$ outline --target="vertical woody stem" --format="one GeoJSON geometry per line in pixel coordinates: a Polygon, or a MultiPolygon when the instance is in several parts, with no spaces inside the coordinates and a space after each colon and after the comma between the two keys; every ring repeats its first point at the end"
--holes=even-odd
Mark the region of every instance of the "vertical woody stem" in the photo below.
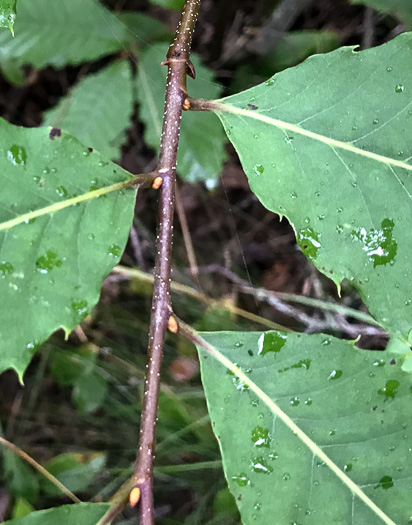
{"type": "Polygon", "coordinates": [[[154,291],[152,305],[143,407],[142,411],[138,454],[134,474],[134,486],[141,490],[140,517],[140,525],[150,525],[154,524],[152,491],[153,481],[153,468],[158,397],[161,365],[165,335],[171,311],[170,286],[172,238],[175,193],[176,161],[182,111],[187,95],[186,86],[186,74],[194,76],[193,67],[189,59],[192,37],[201,0],[186,0],[174,41],[168,50],[166,63],[168,71],[162,133],[158,166],[157,170],[162,180],[160,190],[154,291]]]}

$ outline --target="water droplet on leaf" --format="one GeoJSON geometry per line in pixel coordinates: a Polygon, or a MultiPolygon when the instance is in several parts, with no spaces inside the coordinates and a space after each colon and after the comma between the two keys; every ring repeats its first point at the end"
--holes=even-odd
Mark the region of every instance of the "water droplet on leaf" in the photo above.
{"type": "Polygon", "coordinates": [[[2,275],[2,278],[4,278],[8,275],[9,275],[14,272],[14,267],[9,262],[5,261],[1,261],[0,264],[0,271],[2,275]]]}
{"type": "Polygon", "coordinates": [[[27,154],[26,149],[22,146],[20,146],[15,144],[10,147],[10,148],[7,152],[6,156],[9,161],[15,166],[22,166],[26,165],[27,158],[27,154]]]}
{"type": "Polygon", "coordinates": [[[66,188],[63,186],[58,186],[56,189],[56,193],[61,197],[66,197],[68,196],[68,192],[66,188]]]}
{"type": "Polygon", "coordinates": [[[269,435],[269,430],[260,426],[257,426],[252,430],[251,435],[251,439],[255,447],[269,447],[271,439],[269,435]]]}
{"type": "Polygon", "coordinates": [[[329,380],[334,380],[339,379],[342,375],[342,370],[334,370],[329,374],[328,379],[329,380]]]}
{"type": "Polygon", "coordinates": [[[321,246],[319,239],[319,234],[312,229],[313,228],[308,227],[298,231],[298,236],[297,240],[303,252],[309,260],[313,261],[316,259],[318,250],[321,246]]]}
{"type": "Polygon", "coordinates": [[[88,301],[86,300],[80,300],[76,301],[72,301],[71,306],[71,310],[76,313],[79,317],[84,317],[88,312],[88,301]]]}
{"type": "Polygon", "coordinates": [[[114,257],[120,257],[120,256],[122,252],[121,247],[117,245],[112,245],[109,247],[108,254],[114,257]]]}
{"type": "Polygon", "coordinates": [[[54,251],[48,250],[46,253],[38,258],[35,263],[37,268],[40,273],[46,274],[56,268],[61,268],[62,262],[54,251]]]}
{"type": "Polygon", "coordinates": [[[276,331],[271,331],[262,334],[258,340],[258,355],[264,355],[270,352],[279,352],[285,344],[287,339],[287,336],[276,331]]]}
{"type": "Polygon", "coordinates": [[[256,175],[260,175],[263,174],[264,170],[264,167],[260,164],[255,164],[253,170],[256,175]]]}
{"type": "Polygon", "coordinates": [[[381,488],[384,488],[382,489],[387,490],[393,487],[394,486],[393,479],[391,476],[383,476],[379,481],[381,488]]]}
{"type": "Polygon", "coordinates": [[[388,399],[388,398],[392,398],[393,399],[397,393],[399,385],[400,385],[399,381],[395,380],[391,380],[387,381],[384,388],[378,390],[378,394],[383,395],[388,399]]]}
{"type": "Polygon", "coordinates": [[[362,249],[366,252],[374,267],[387,264],[395,258],[398,245],[392,234],[394,227],[394,223],[391,219],[387,218],[381,222],[382,229],[378,230],[372,229],[368,231],[364,228],[358,228],[352,231],[352,239],[361,241],[364,244],[362,249]]]}
{"type": "Polygon", "coordinates": [[[240,473],[240,474],[236,476],[232,476],[232,480],[236,482],[240,487],[244,487],[248,485],[249,483],[249,479],[245,473],[240,473]]]}
{"type": "Polygon", "coordinates": [[[264,474],[269,474],[273,472],[273,469],[267,462],[263,457],[258,457],[254,459],[252,459],[251,466],[253,471],[257,473],[264,474]]]}

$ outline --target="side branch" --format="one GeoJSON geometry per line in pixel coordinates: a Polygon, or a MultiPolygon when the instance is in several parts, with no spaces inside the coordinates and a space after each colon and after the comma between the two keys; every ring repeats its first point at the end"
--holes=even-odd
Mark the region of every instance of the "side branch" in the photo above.
{"type": "Polygon", "coordinates": [[[154,291],[152,304],[144,396],[140,430],[139,446],[134,475],[134,488],[130,494],[131,504],[135,505],[140,495],[140,525],[150,525],[154,524],[152,491],[153,481],[153,468],[158,397],[161,365],[165,335],[171,311],[170,287],[172,238],[175,194],[176,161],[182,111],[187,94],[186,85],[186,74],[194,76],[194,70],[189,58],[193,33],[201,0],[186,0],[174,41],[168,50],[166,63],[168,71],[162,133],[157,174],[161,177],[157,237],[157,252],[154,277],[154,291]]]}

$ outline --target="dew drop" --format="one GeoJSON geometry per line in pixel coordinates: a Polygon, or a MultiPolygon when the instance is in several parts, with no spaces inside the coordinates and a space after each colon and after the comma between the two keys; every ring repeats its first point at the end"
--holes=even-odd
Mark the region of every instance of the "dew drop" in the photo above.
{"type": "Polygon", "coordinates": [[[397,242],[393,237],[393,231],[395,224],[392,219],[386,218],[381,223],[381,229],[372,229],[368,231],[364,228],[358,228],[352,231],[352,239],[360,241],[363,245],[362,249],[366,252],[374,267],[392,262],[396,256],[398,246],[397,242]]]}
{"type": "Polygon", "coordinates": [[[8,160],[15,166],[22,166],[26,165],[27,158],[27,154],[26,149],[22,146],[20,146],[15,144],[10,147],[6,154],[7,160],[8,160]]]}
{"type": "Polygon", "coordinates": [[[14,268],[9,262],[5,261],[1,261],[0,264],[0,271],[2,275],[2,278],[5,278],[5,276],[9,275],[14,272],[14,268]]]}
{"type": "Polygon", "coordinates": [[[35,263],[38,271],[43,274],[47,274],[48,272],[53,270],[53,269],[61,267],[62,262],[54,251],[48,250],[46,253],[38,258],[35,263]]]}
{"type": "Polygon", "coordinates": [[[393,68],[394,67],[388,66],[386,69],[387,72],[392,72],[393,68]]]}
{"type": "Polygon", "coordinates": [[[305,255],[312,261],[316,259],[318,250],[321,246],[319,239],[319,234],[311,228],[308,227],[303,229],[298,230],[297,234],[297,240],[300,247],[305,255]]]}
{"type": "Polygon", "coordinates": [[[394,486],[393,479],[391,476],[383,476],[379,481],[381,488],[384,488],[382,489],[387,490],[393,487],[394,486]]]}
{"type": "Polygon", "coordinates": [[[398,84],[395,88],[395,92],[398,93],[402,93],[404,90],[405,89],[403,84],[398,84]]]}
{"type": "Polygon", "coordinates": [[[375,125],[379,124],[379,120],[380,119],[376,118],[373,120],[373,124],[375,125]]]}
{"type": "Polygon", "coordinates": [[[392,379],[388,380],[383,388],[378,390],[378,394],[383,395],[387,398],[385,399],[391,398],[393,399],[397,393],[399,385],[400,385],[399,381],[392,379]]]}
{"type": "Polygon", "coordinates": [[[83,317],[87,314],[88,310],[88,301],[86,300],[79,300],[77,301],[72,301],[71,306],[71,310],[77,314],[78,316],[83,317]]]}
{"type": "Polygon", "coordinates": [[[122,251],[120,246],[114,244],[109,247],[108,254],[114,257],[118,257],[121,255],[122,251]]]}
{"type": "Polygon", "coordinates": [[[59,186],[56,188],[56,192],[58,196],[62,197],[66,197],[68,196],[68,192],[66,188],[63,186],[59,186]]]}
{"type": "Polygon", "coordinates": [[[267,462],[263,457],[258,457],[251,460],[251,467],[254,472],[262,474],[269,474],[273,472],[273,469],[267,462]]]}
{"type": "Polygon", "coordinates": [[[293,142],[294,138],[293,136],[288,136],[284,138],[284,140],[287,144],[291,144],[293,142]]]}
{"type": "Polygon", "coordinates": [[[249,483],[249,479],[246,474],[247,473],[240,473],[240,474],[236,476],[232,476],[232,480],[237,483],[240,487],[244,487],[248,485],[249,483]]]}
{"type": "Polygon", "coordinates": [[[280,352],[282,348],[286,342],[287,336],[279,332],[274,331],[264,333],[259,337],[258,342],[258,355],[262,356],[268,353],[276,352],[274,353],[280,352]]]}
{"type": "Polygon", "coordinates": [[[253,170],[256,176],[257,175],[262,175],[264,171],[264,169],[263,165],[259,164],[255,164],[253,170]]]}
{"type": "Polygon", "coordinates": [[[256,426],[252,431],[251,434],[251,438],[252,442],[255,447],[269,447],[271,439],[269,435],[269,430],[260,426],[256,426]]]}
{"type": "Polygon", "coordinates": [[[334,370],[329,374],[328,379],[329,380],[334,380],[339,379],[342,375],[342,370],[334,370]]]}
{"type": "Polygon", "coordinates": [[[297,198],[297,194],[296,192],[292,192],[290,195],[292,199],[296,199],[297,198]]]}

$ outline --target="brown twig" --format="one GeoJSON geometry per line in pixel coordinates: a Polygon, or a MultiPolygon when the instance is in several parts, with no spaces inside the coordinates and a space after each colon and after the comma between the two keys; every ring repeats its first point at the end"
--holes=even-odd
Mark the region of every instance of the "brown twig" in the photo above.
{"type": "MultiPolygon", "coordinates": [[[[225,299],[215,299],[186,285],[173,281],[171,283],[171,291],[177,293],[182,294],[195,299],[211,307],[220,308],[250,321],[261,325],[272,330],[278,330],[289,331],[288,328],[238,307],[232,301],[225,299]]],[[[141,281],[152,284],[154,280],[153,276],[136,268],[130,268],[122,266],[116,266],[110,275],[105,281],[106,282],[135,278],[141,281]]]]}
{"type": "Polygon", "coordinates": [[[35,460],[20,448],[16,445],[2,437],[0,437],[0,443],[19,456],[45,477],[48,481],[57,487],[58,489],[75,503],[81,503],[81,500],[78,498],[54,476],[35,460]]]}
{"type": "MultiPolygon", "coordinates": [[[[194,76],[194,70],[189,58],[193,33],[201,0],[186,0],[175,38],[168,51],[165,63],[168,67],[168,72],[162,134],[157,172],[161,178],[158,224],[154,290],[150,326],[144,397],[141,420],[139,446],[134,475],[134,488],[140,490],[140,525],[150,525],[154,524],[152,487],[153,483],[153,468],[158,397],[161,364],[166,330],[171,311],[170,288],[172,236],[174,209],[176,165],[181,116],[187,94],[186,87],[186,74],[194,76]]],[[[137,492],[132,490],[133,500],[137,492]]]]}

